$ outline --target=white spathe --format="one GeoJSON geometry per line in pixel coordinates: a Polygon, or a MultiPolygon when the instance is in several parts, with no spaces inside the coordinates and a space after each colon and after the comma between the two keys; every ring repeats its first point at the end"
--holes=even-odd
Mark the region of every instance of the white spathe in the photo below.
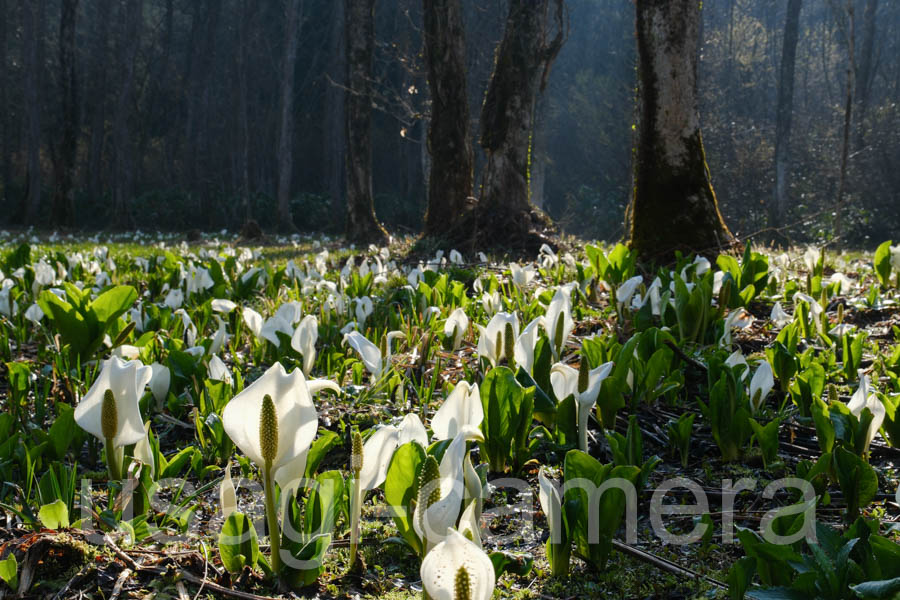
{"type": "Polygon", "coordinates": [[[100,375],[79,403],[74,412],[75,421],[82,428],[104,442],[102,418],[104,396],[109,389],[115,398],[116,413],[116,433],[112,440],[112,446],[118,448],[138,443],[146,434],[140,412],[138,402],[152,376],[152,369],[136,360],[126,362],[117,357],[102,362],[100,375]]]}
{"type": "Polygon", "coordinates": [[[420,570],[424,589],[433,600],[452,600],[459,597],[455,588],[460,569],[465,570],[469,584],[468,597],[472,600],[488,600],[493,595],[496,578],[492,562],[487,554],[476,544],[454,529],[450,529],[445,540],[436,545],[423,559],[420,570]]]}

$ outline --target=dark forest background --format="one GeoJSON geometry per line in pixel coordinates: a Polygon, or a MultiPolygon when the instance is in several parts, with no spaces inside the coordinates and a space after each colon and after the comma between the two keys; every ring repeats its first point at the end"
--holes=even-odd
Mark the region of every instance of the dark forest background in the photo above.
{"type": "MultiPolygon", "coordinates": [[[[295,226],[303,231],[341,232],[344,220],[344,3],[326,0],[0,0],[0,225],[97,229],[109,227],[173,230],[239,228],[248,217],[274,229],[284,127],[291,147],[290,199],[295,226]],[[297,8],[296,53],[292,53],[289,7],[297,8]],[[288,72],[294,73],[294,90],[286,108],[283,85],[288,72]]],[[[798,243],[833,236],[847,102],[852,104],[841,231],[844,244],[866,246],[899,234],[900,221],[900,2],[885,0],[805,0],[800,16],[796,57],[788,202],[780,225],[787,239],[798,243]]],[[[628,0],[568,0],[568,36],[538,104],[531,163],[532,198],[566,231],[591,238],[620,239],[630,187],[636,77],[633,3],[628,0]]],[[[766,202],[773,195],[777,95],[787,7],[785,0],[704,0],[700,62],[700,111],[708,163],[724,219],[739,237],[768,228],[766,202]]],[[[375,213],[392,231],[419,233],[425,208],[429,160],[425,139],[430,104],[422,52],[422,2],[415,0],[377,0],[373,150],[375,213]]],[[[505,0],[464,0],[470,102],[473,132],[507,14],[505,0]]]]}

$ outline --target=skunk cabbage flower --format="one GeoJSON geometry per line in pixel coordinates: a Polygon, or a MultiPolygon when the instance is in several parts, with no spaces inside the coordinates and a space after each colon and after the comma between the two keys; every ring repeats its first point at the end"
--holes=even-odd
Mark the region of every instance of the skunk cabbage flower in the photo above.
{"type": "Polygon", "coordinates": [[[375,381],[379,380],[384,372],[387,365],[390,364],[391,352],[391,342],[396,338],[401,337],[405,337],[405,333],[398,331],[393,331],[386,334],[385,338],[386,346],[384,354],[381,349],[357,331],[350,331],[344,335],[342,344],[348,344],[358,352],[366,368],[370,373],[375,381]]]}
{"type": "Polygon", "coordinates": [[[638,287],[643,281],[642,276],[637,275],[622,283],[616,291],[616,300],[619,305],[627,306],[638,287]]]}
{"type": "Polygon", "coordinates": [[[212,355],[209,361],[208,368],[208,376],[210,380],[223,381],[230,385],[233,383],[232,375],[223,361],[216,355],[212,355]]]}
{"type": "Polygon", "coordinates": [[[259,337],[267,340],[272,343],[275,347],[280,348],[281,341],[278,335],[279,332],[288,337],[292,336],[294,332],[293,324],[282,314],[277,313],[270,318],[266,319],[259,333],[259,337]]]}
{"type": "Polygon", "coordinates": [[[803,256],[803,260],[806,268],[810,273],[814,271],[821,254],[820,250],[816,248],[811,246],[804,252],[803,256]]]}
{"type": "Polygon", "coordinates": [[[413,515],[414,530],[423,541],[426,551],[445,538],[449,529],[456,523],[465,491],[464,472],[465,457],[468,453],[466,445],[468,441],[484,441],[484,437],[480,430],[472,427],[465,427],[460,431],[447,448],[438,467],[433,456],[428,455],[421,471],[418,500],[413,515]]]}
{"type": "Polygon", "coordinates": [[[366,296],[354,299],[355,305],[355,314],[360,327],[364,327],[365,321],[372,313],[374,309],[373,303],[370,297],[366,296]]]}
{"type": "Polygon", "coordinates": [[[259,339],[263,325],[263,318],[258,312],[246,306],[242,311],[242,317],[247,326],[254,335],[259,339]]]}
{"type": "Polygon", "coordinates": [[[479,357],[487,358],[494,367],[505,357],[509,363],[514,361],[514,345],[519,333],[519,323],[515,314],[500,312],[493,316],[486,327],[476,324],[480,332],[477,348],[479,357]]]}
{"type": "Polygon", "coordinates": [[[542,510],[545,514],[550,532],[546,547],[546,553],[551,566],[552,575],[564,575],[568,572],[570,549],[570,542],[566,538],[563,521],[561,497],[557,486],[544,474],[544,470],[540,469],[538,477],[539,489],[539,499],[542,510]]]}
{"type": "Polygon", "coordinates": [[[860,376],[860,384],[847,406],[851,413],[858,418],[860,417],[864,408],[868,408],[873,417],[868,429],[863,447],[863,454],[867,453],[870,444],[879,430],[886,416],[886,410],[882,402],[870,388],[870,382],[867,375],[860,376]]]}
{"type": "Polygon", "coordinates": [[[164,305],[168,307],[173,310],[175,310],[181,307],[183,303],[184,299],[184,294],[179,288],[175,288],[170,290],[164,300],[164,305]]]}
{"type": "Polygon", "coordinates": [[[575,325],[571,315],[571,293],[574,283],[557,288],[544,316],[544,326],[551,344],[551,348],[554,359],[558,360],[568,338],[574,329],[575,325]]]}
{"type": "Polygon", "coordinates": [[[211,342],[208,353],[212,355],[218,354],[220,352],[227,342],[228,337],[226,323],[217,315],[213,315],[217,322],[218,326],[216,333],[211,342]]]}
{"type": "Polygon", "coordinates": [[[460,431],[466,426],[479,427],[484,418],[484,414],[478,384],[470,384],[465,381],[460,381],[443,403],[431,420],[431,426],[433,433],[433,439],[438,440],[455,438],[460,431]]]}
{"type": "Polygon", "coordinates": [[[339,387],[331,381],[317,380],[307,382],[301,371],[296,369],[288,374],[280,363],[275,363],[264,374],[231,400],[225,407],[222,418],[225,431],[242,452],[261,468],[266,498],[266,512],[271,548],[273,572],[278,573],[281,569],[280,546],[280,532],[275,510],[275,480],[284,490],[297,479],[298,470],[302,475],[299,462],[303,462],[305,468],[306,453],[317,431],[318,421],[317,413],[310,394],[327,387],[340,393],[339,387]]]}
{"type": "Polygon", "coordinates": [[[386,425],[377,427],[364,444],[362,450],[359,479],[361,490],[366,491],[374,489],[384,482],[389,464],[396,448],[414,440],[424,449],[429,443],[426,429],[416,414],[411,413],[406,415],[399,426],[386,425]]]}
{"type": "Polygon", "coordinates": [[[230,300],[226,299],[214,299],[211,303],[211,309],[216,312],[224,313],[228,313],[232,312],[236,307],[237,309],[237,304],[230,300]]]}
{"type": "Polygon", "coordinates": [[[514,353],[515,363],[523,368],[530,374],[532,373],[534,361],[534,349],[538,340],[539,332],[539,327],[545,327],[545,317],[539,316],[534,319],[523,329],[521,334],[517,337],[514,348],[514,353]]]}
{"type": "Polygon", "coordinates": [[[138,402],[152,375],[152,370],[137,360],[125,362],[116,357],[103,361],[100,375],[77,406],[74,415],[77,424],[91,434],[102,440],[110,439],[115,447],[121,447],[137,443],[145,434],[138,406],[138,402]]]}
{"type": "Polygon", "coordinates": [[[454,529],[450,529],[445,540],[436,545],[423,559],[420,570],[424,589],[432,600],[489,600],[494,592],[496,577],[492,561],[479,546],[454,529]]]}
{"type": "Polygon", "coordinates": [[[446,338],[452,341],[452,350],[456,350],[460,347],[463,336],[468,328],[469,324],[469,320],[465,312],[462,308],[456,308],[448,317],[445,322],[443,331],[446,338]]]}
{"type": "Polygon", "coordinates": [[[745,380],[747,378],[749,371],[749,366],[743,354],[739,348],[731,354],[724,362],[725,365],[733,369],[742,364],[745,368],[740,375],[741,380],[745,380]]]}
{"type": "Polygon", "coordinates": [[[121,479],[121,462],[115,449],[137,443],[147,436],[141,416],[138,403],[145,387],[152,377],[152,370],[137,360],[125,362],[117,357],[113,357],[103,363],[99,376],[75,409],[74,416],[76,423],[83,429],[103,441],[106,447],[108,467],[112,479],[121,479]]]}
{"type": "Polygon", "coordinates": [[[781,329],[790,323],[793,317],[787,313],[783,308],[779,300],[777,301],[773,307],[770,315],[770,319],[777,329],[781,329]]]}
{"type": "Polygon", "coordinates": [[[219,487],[219,497],[223,518],[227,520],[229,515],[237,510],[237,504],[236,493],[231,474],[231,461],[226,464],[224,477],[219,487]]]}
{"type": "Polygon", "coordinates": [[[501,307],[501,301],[499,293],[495,291],[494,293],[484,292],[481,299],[482,306],[486,314],[493,316],[501,307]]]}
{"type": "Polygon", "coordinates": [[[754,413],[758,412],[764,404],[766,398],[771,391],[774,385],[774,380],[772,367],[767,361],[763,360],[759,365],[750,382],[750,401],[752,409],[754,413]]]}
{"type": "Polygon", "coordinates": [[[318,336],[318,324],[315,315],[306,315],[300,322],[291,339],[291,344],[292,348],[303,356],[303,372],[308,377],[316,360],[316,353],[315,346],[318,336]]]}
{"type": "Polygon", "coordinates": [[[724,324],[723,333],[719,340],[719,346],[730,346],[732,342],[732,329],[744,329],[750,327],[753,322],[753,316],[742,307],[730,312],[726,318],[724,324]]]}
{"type": "Polygon", "coordinates": [[[551,385],[558,400],[562,400],[571,395],[575,396],[577,412],[579,437],[579,447],[582,451],[587,452],[587,429],[589,415],[597,399],[603,381],[611,373],[614,363],[610,361],[590,370],[586,360],[582,359],[581,367],[577,370],[562,363],[557,363],[552,366],[550,375],[551,385]]]}
{"type": "Polygon", "coordinates": [[[157,362],[153,362],[150,366],[152,374],[149,384],[150,389],[158,407],[161,407],[168,395],[171,379],[171,373],[167,367],[157,362]]]}
{"type": "Polygon", "coordinates": [[[810,296],[800,292],[795,293],[793,299],[795,307],[799,301],[806,302],[809,308],[809,315],[818,330],[822,331],[822,315],[824,310],[817,300],[810,296]]]}
{"type": "Polygon", "coordinates": [[[527,265],[526,267],[522,267],[516,263],[509,263],[509,267],[512,281],[516,287],[521,290],[529,284],[534,279],[536,272],[532,265],[527,265]]]}

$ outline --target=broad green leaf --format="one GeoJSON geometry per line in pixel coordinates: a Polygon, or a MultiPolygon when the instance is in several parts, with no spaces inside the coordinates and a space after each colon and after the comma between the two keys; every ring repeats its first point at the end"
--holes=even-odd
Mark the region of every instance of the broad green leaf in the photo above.
{"type": "Polygon", "coordinates": [[[413,507],[411,505],[418,492],[418,477],[421,466],[425,459],[425,452],[417,442],[408,442],[397,449],[392,458],[388,469],[384,486],[385,501],[394,517],[395,522],[402,537],[416,553],[421,553],[422,547],[419,539],[412,524],[413,507]]]}
{"type": "Polygon", "coordinates": [[[330,450],[340,445],[340,437],[334,432],[327,430],[320,430],[319,435],[310,447],[308,452],[305,473],[304,477],[308,479],[313,478],[321,462],[330,450]]]}
{"type": "Polygon", "coordinates": [[[55,530],[69,527],[69,518],[67,506],[62,500],[57,499],[56,501],[42,506],[39,511],[38,516],[41,523],[45,528],[55,530]]]}
{"type": "Polygon", "coordinates": [[[878,489],[878,479],[875,470],[864,460],[855,454],[839,446],[834,452],[834,462],[839,484],[847,503],[847,514],[850,519],[855,519],[860,509],[866,507],[874,498],[878,489]]]}
{"type": "Polygon", "coordinates": [[[18,587],[18,578],[17,571],[18,565],[14,554],[10,553],[5,560],[0,560],[0,578],[14,591],[16,591],[18,587]]]}
{"type": "Polygon", "coordinates": [[[883,287],[888,287],[892,269],[891,260],[891,255],[890,248],[893,241],[889,240],[879,245],[874,255],[874,270],[879,281],[883,287]]]}
{"type": "Polygon", "coordinates": [[[256,531],[251,522],[246,516],[239,512],[232,512],[224,523],[218,539],[218,546],[223,566],[231,573],[240,573],[245,566],[254,567],[258,561],[259,555],[258,541],[256,531]]]}

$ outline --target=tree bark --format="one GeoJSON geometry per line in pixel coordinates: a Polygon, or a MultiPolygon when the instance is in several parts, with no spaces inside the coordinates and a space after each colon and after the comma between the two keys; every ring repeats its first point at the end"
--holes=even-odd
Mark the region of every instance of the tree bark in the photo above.
{"type": "Polygon", "coordinates": [[[238,25],[239,45],[237,70],[238,74],[238,114],[239,136],[238,161],[239,193],[242,217],[245,223],[249,222],[253,217],[250,199],[249,154],[250,137],[249,132],[248,71],[249,67],[249,40],[253,18],[257,5],[253,0],[241,0],[242,17],[238,25]]]}
{"type": "Polygon", "coordinates": [[[4,17],[0,22],[0,156],[0,180],[2,180],[2,194],[0,194],[0,202],[5,206],[11,206],[10,189],[12,184],[10,159],[11,155],[11,134],[8,116],[10,110],[8,91],[9,81],[7,68],[8,36],[7,27],[12,18],[12,11],[7,11],[6,0],[0,0],[0,12],[4,17]]]}
{"type": "Polygon", "coordinates": [[[799,18],[803,0],[789,0],[787,8],[779,80],[776,122],[775,161],[775,190],[769,208],[769,226],[773,231],[772,239],[780,242],[785,240],[777,234],[777,229],[783,225],[785,211],[788,204],[788,192],[790,172],[790,142],[792,123],[794,79],[799,26],[799,18]]]}
{"type": "Polygon", "coordinates": [[[122,61],[119,94],[117,98],[113,122],[113,134],[115,151],[114,164],[113,209],[112,226],[121,230],[132,226],[132,219],[128,209],[128,201],[132,191],[133,168],[132,143],[129,132],[129,118],[131,114],[135,74],[135,63],[140,41],[143,7],[143,0],[128,0],[125,12],[124,34],[121,45],[122,61]]]}
{"type": "Polygon", "coordinates": [[[27,184],[24,211],[25,222],[32,225],[37,223],[41,201],[41,187],[42,183],[40,154],[41,146],[41,115],[40,86],[43,69],[42,61],[43,27],[45,0],[33,0],[22,5],[24,22],[23,33],[23,61],[25,69],[24,85],[27,120],[27,184]]]}
{"type": "Polygon", "coordinates": [[[849,159],[850,136],[852,122],[855,63],[855,37],[854,4],[853,0],[847,0],[846,10],[847,18],[846,38],[848,53],[848,58],[846,74],[846,93],[841,154],[838,187],[835,206],[834,236],[839,240],[842,234],[843,226],[843,209],[849,159]]]}
{"type": "Polygon", "coordinates": [[[700,14],[699,4],[694,0],[636,0],[636,22],[639,80],[639,116],[633,197],[630,209],[631,245],[644,261],[673,260],[676,250],[713,255],[734,242],[733,238],[720,215],[705,158],[698,113],[696,48],[700,14]]]}
{"type": "Polygon", "coordinates": [[[855,113],[856,124],[856,139],[855,143],[857,150],[865,146],[866,125],[865,120],[868,108],[870,93],[874,76],[874,49],[876,33],[876,14],[878,10],[878,0],[866,0],[863,16],[863,37],[858,72],[855,83],[856,89],[855,94],[857,106],[855,113]]]}
{"type": "Polygon", "coordinates": [[[345,0],[345,27],[347,79],[345,132],[347,141],[346,173],[347,181],[347,218],[345,232],[348,241],[362,243],[387,243],[390,237],[376,219],[372,192],[371,75],[374,47],[374,20],[375,0],[345,0]]]}
{"type": "Polygon", "coordinates": [[[96,200],[103,192],[102,164],[104,144],[106,137],[106,115],[109,54],[109,28],[112,0],[99,0],[96,6],[94,40],[92,53],[91,94],[92,101],[87,104],[88,114],[85,119],[90,122],[90,135],[86,181],[89,194],[96,200]]]}
{"type": "Polygon", "coordinates": [[[511,0],[503,37],[497,50],[494,69],[481,111],[480,128],[480,144],[487,160],[482,175],[480,200],[477,209],[475,244],[484,247],[502,246],[531,250],[548,241],[546,234],[550,229],[549,219],[530,202],[529,173],[536,101],[546,84],[550,68],[566,37],[565,7],[563,0],[511,0]]]}
{"type": "Polygon", "coordinates": [[[302,0],[289,0],[285,34],[285,48],[282,66],[280,101],[281,110],[279,131],[277,207],[279,230],[283,232],[295,231],[290,207],[293,158],[293,103],[297,50],[299,41],[300,17],[302,10],[302,0]]]}
{"type": "Polygon", "coordinates": [[[61,131],[61,140],[55,158],[56,183],[52,205],[52,221],[55,225],[70,226],[74,225],[75,208],[73,178],[78,139],[78,91],[75,49],[75,34],[78,0],[63,0],[60,13],[59,54],[61,109],[62,124],[61,131]]]}
{"type": "Polygon", "coordinates": [[[344,2],[332,2],[333,9],[328,54],[330,58],[328,72],[328,79],[325,94],[326,105],[325,110],[324,147],[326,162],[326,188],[329,195],[335,230],[340,231],[343,225],[341,217],[346,211],[344,199],[345,192],[346,136],[334,134],[345,126],[345,92],[343,88],[345,78],[346,68],[344,34],[344,2]]]}
{"type": "Polygon", "coordinates": [[[431,97],[431,116],[428,131],[428,150],[432,158],[428,187],[428,202],[423,233],[427,237],[441,238],[461,222],[472,205],[471,199],[474,182],[474,154],[470,138],[468,100],[466,85],[466,54],[464,28],[460,0],[424,0],[424,41],[428,83],[431,97]]]}

